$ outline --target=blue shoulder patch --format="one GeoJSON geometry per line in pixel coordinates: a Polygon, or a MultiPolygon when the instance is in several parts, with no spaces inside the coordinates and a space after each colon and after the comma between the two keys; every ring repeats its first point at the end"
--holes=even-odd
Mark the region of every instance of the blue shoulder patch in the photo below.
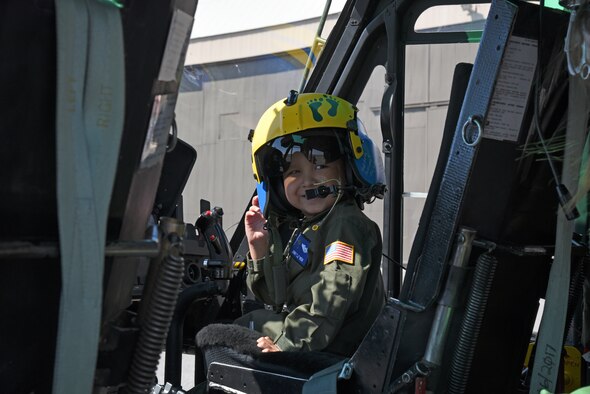
{"type": "Polygon", "coordinates": [[[308,260],[309,246],[311,241],[304,236],[303,234],[299,234],[295,240],[291,248],[291,255],[302,267],[306,266],[308,260]]]}

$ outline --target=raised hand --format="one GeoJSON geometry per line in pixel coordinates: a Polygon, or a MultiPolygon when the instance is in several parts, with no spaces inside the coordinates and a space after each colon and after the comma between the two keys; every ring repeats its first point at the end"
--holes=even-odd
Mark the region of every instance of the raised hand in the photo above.
{"type": "Polygon", "coordinates": [[[249,209],[245,214],[245,231],[248,242],[251,257],[254,259],[259,259],[263,257],[267,254],[268,250],[269,235],[267,230],[264,227],[266,223],[266,220],[260,208],[259,203],[258,196],[254,196],[252,200],[252,204],[249,209]]]}

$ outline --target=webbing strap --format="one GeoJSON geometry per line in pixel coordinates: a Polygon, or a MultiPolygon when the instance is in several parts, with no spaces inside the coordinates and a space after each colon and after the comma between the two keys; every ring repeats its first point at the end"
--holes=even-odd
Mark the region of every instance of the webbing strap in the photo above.
{"type": "Polygon", "coordinates": [[[588,235],[588,193],[590,189],[589,185],[590,181],[590,163],[589,159],[590,145],[590,136],[587,136],[584,146],[580,174],[580,178],[578,184],[578,190],[574,197],[574,201],[578,202],[576,206],[580,215],[575,222],[576,233],[588,235]]]}
{"type": "Polygon", "coordinates": [[[285,264],[282,242],[280,234],[276,225],[272,223],[269,227],[273,249],[271,265],[271,272],[266,274],[266,278],[272,277],[272,288],[274,303],[275,307],[282,307],[286,301],[286,291],[288,284],[287,272],[285,264]]]}
{"type": "MultiPolygon", "coordinates": [[[[559,209],[557,222],[555,252],[546,293],[544,311],[539,331],[531,380],[530,393],[538,394],[543,388],[555,392],[564,337],[569,291],[571,263],[571,244],[574,227],[574,221],[568,221],[562,209],[559,209]]],[[[588,105],[588,93],[582,79],[578,76],[570,76],[569,81],[568,113],[566,139],[562,177],[562,182],[572,193],[576,190],[583,144],[586,132],[588,105]]]]}
{"type": "Polygon", "coordinates": [[[57,64],[56,142],[57,158],[57,193],[62,283],[53,386],[53,393],[75,392],[88,394],[92,389],[98,345],[100,324],[106,223],[123,126],[124,94],[124,67],[123,38],[120,14],[117,8],[91,0],[56,0],[57,64]]]}

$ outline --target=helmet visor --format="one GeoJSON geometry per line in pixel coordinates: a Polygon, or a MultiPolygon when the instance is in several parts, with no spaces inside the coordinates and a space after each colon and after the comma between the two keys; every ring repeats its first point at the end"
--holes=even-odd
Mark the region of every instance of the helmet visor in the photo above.
{"type": "Polygon", "coordinates": [[[294,155],[297,153],[303,154],[306,159],[315,165],[325,165],[333,162],[342,157],[339,142],[335,136],[312,136],[308,137],[294,134],[275,139],[272,143],[272,147],[281,152],[281,172],[287,171],[291,164],[294,155]]]}

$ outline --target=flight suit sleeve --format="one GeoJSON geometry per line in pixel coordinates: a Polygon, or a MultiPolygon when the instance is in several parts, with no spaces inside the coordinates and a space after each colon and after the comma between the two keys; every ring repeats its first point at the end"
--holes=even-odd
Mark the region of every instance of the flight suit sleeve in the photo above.
{"type": "Polygon", "coordinates": [[[276,227],[270,228],[271,236],[269,250],[263,259],[252,259],[249,252],[247,255],[247,265],[248,271],[247,284],[249,288],[256,297],[258,299],[266,304],[281,307],[285,301],[286,295],[286,289],[288,285],[285,265],[283,261],[282,250],[282,244],[280,241],[280,236],[276,227]],[[279,240],[274,243],[273,240],[279,240]]]}
{"type": "Polygon", "coordinates": [[[323,242],[313,256],[314,264],[320,264],[321,268],[317,273],[317,279],[311,287],[311,291],[303,289],[292,289],[296,292],[300,291],[304,294],[311,294],[308,302],[298,305],[286,318],[283,331],[279,337],[275,338],[275,342],[283,351],[304,350],[321,350],[330,345],[337,334],[347,316],[364,306],[359,305],[359,301],[363,293],[370,264],[376,248],[381,248],[381,239],[378,229],[362,221],[355,223],[344,220],[338,220],[326,229],[328,235],[320,238],[323,242]],[[354,257],[352,263],[337,260],[324,263],[325,247],[336,241],[340,241],[352,247],[354,257]]]}
{"type": "Polygon", "coordinates": [[[268,254],[264,257],[260,259],[252,259],[248,252],[247,260],[248,275],[246,281],[248,287],[257,299],[267,304],[274,304],[274,294],[272,290],[274,285],[272,282],[272,275],[266,275],[265,268],[270,267],[271,263],[272,255],[268,254]]]}

